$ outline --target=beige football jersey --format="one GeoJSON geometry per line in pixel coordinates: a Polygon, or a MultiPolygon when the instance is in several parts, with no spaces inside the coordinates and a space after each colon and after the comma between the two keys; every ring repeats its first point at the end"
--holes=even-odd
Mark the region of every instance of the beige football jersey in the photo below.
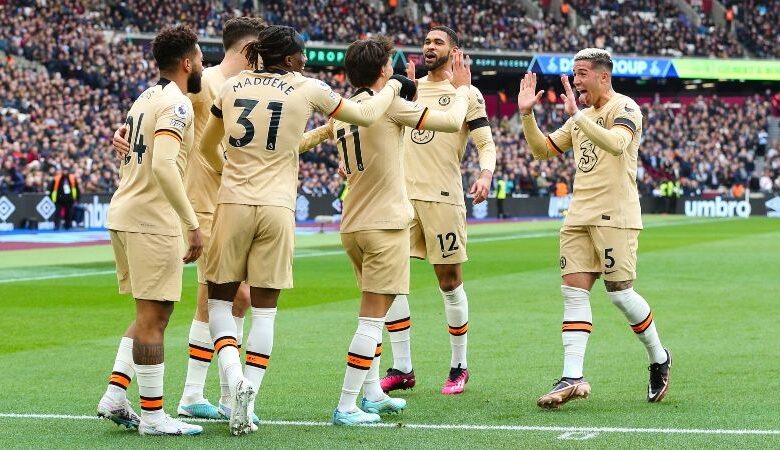
{"type": "MultiPolygon", "coordinates": [[[[402,229],[409,226],[413,217],[413,210],[406,191],[403,162],[403,135],[405,126],[414,128],[422,124],[427,108],[396,97],[382,118],[369,127],[360,127],[336,120],[332,124],[341,160],[344,162],[350,194],[345,197],[340,231],[344,233],[377,229],[402,229]]],[[[374,94],[370,89],[362,88],[357,91],[351,99],[358,102],[369,98],[374,94]]]]}
{"type": "Polygon", "coordinates": [[[617,156],[611,154],[593,144],[571,118],[559,129],[549,135],[548,139],[553,149],[561,154],[569,148],[573,149],[577,168],[574,178],[573,198],[565,221],[565,225],[591,225],[638,229],[642,229],[641,212],[636,181],[638,154],[642,131],[642,114],[638,105],[629,97],[617,93],[601,108],[590,107],[581,111],[583,114],[604,128],[609,129],[615,126],[621,126],[631,131],[633,137],[626,151],[617,156]]]}
{"type": "MultiPolygon", "coordinates": [[[[406,179],[410,199],[439,202],[458,205],[465,205],[460,167],[470,130],[489,125],[483,96],[477,88],[472,86],[470,92],[468,109],[463,127],[457,133],[444,133],[411,128],[406,130],[404,138],[406,179]]],[[[429,82],[426,76],[418,80],[418,94],[417,103],[435,110],[448,110],[455,95],[455,88],[449,81],[429,82]]]]}
{"type": "MultiPolygon", "coordinates": [[[[201,139],[210,115],[210,109],[215,98],[226,80],[219,66],[215,66],[204,69],[202,77],[202,89],[200,93],[187,95],[191,98],[194,114],[194,143],[187,162],[184,180],[187,195],[195,211],[205,213],[213,213],[216,208],[217,193],[220,185],[220,176],[208,164],[199,149],[201,139]]],[[[224,147],[220,144],[220,153],[224,152],[224,147]]]]}
{"type": "Polygon", "coordinates": [[[165,196],[154,175],[151,164],[154,153],[154,137],[163,134],[176,138],[182,143],[177,162],[180,175],[183,175],[184,167],[194,139],[193,114],[192,105],[188,97],[183,94],[176,84],[166,79],[161,79],[159,83],[143,92],[133,104],[128,115],[126,122],[128,129],[127,139],[130,144],[130,153],[125,157],[120,171],[121,181],[110,203],[107,225],[109,229],[120,231],[177,236],[181,235],[181,223],[179,217],[165,196]]]}
{"type": "Polygon", "coordinates": [[[218,203],[279,206],[295,210],[296,191],[298,178],[298,148],[308,120],[313,111],[317,110],[327,115],[331,115],[340,108],[342,99],[324,82],[292,72],[262,70],[258,71],[244,71],[226,82],[215,100],[212,112],[215,116],[223,118],[225,134],[223,141],[227,154],[218,196],[218,203]]]}

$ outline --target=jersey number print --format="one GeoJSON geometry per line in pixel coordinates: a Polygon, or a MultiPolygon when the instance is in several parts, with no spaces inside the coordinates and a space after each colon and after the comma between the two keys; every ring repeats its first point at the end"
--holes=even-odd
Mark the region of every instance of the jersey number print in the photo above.
{"type": "Polygon", "coordinates": [[[351,174],[349,154],[347,140],[348,137],[352,137],[353,144],[356,163],[358,171],[363,171],[364,167],[359,134],[359,127],[356,125],[350,125],[350,134],[346,136],[346,132],[344,128],[337,130],[337,138],[343,150],[345,168],[347,173],[351,174]]]}
{"type": "MultiPolygon", "coordinates": [[[[233,102],[235,107],[244,108],[237,120],[238,124],[244,127],[245,133],[241,138],[229,137],[229,144],[234,147],[243,147],[251,143],[255,135],[255,128],[253,123],[249,120],[249,116],[259,102],[257,100],[243,99],[237,99],[233,102]]],[[[275,151],[278,132],[284,103],[276,101],[271,101],[267,104],[266,109],[271,111],[265,149],[271,151],[275,151]]]]}

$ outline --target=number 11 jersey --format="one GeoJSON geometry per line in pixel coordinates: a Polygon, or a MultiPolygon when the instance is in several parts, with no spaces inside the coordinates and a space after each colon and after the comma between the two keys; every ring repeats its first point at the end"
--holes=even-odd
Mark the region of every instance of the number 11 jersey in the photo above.
{"type": "Polygon", "coordinates": [[[212,112],[215,116],[223,118],[225,133],[223,140],[227,155],[218,197],[218,203],[276,206],[288,208],[295,212],[299,159],[298,147],[311,114],[316,110],[330,117],[339,111],[343,100],[324,82],[293,72],[260,70],[254,71],[247,70],[228,80],[215,99],[212,112]]]}

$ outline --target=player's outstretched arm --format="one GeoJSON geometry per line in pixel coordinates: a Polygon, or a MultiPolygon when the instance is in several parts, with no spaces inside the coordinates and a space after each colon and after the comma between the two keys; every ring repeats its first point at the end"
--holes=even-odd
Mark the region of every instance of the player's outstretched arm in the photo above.
{"type": "Polygon", "coordinates": [[[564,101],[564,108],[566,113],[570,115],[575,123],[592,142],[596,146],[604,150],[613,155],[620,155],[628,148],[633,138],[633,131],[625,126],[621,125],[616,125],[609,129],[605,129],[583,114],[576,105],[576,98],[567,75],[562,75],[561,80],[564,87],[565,94],[561,96],[564,101]]]}
{"type": "Polygon", "coordinates": [[[298,148],[298,153],[301,154],[306,152],[328,139],[333,139],[333,128],[331,122],[304,133],[298,148]]]}
{"type": "Polygon", "coordinates": [[[204,156],[210,167],[218,173],[222,173],[224,162],[223,156],[219,150],[219,145],[223,138],[224,134],[224,126],[222,118],[217,116],[212,113],[208,121],[201,140],[201,144],[199,150],[204,156]]]}
{"type": "Polygon", "coordinates": [[[187,197],[182,179],[178,170],[177,159],[181,145],[180,140],[168,134],[160,134],[154,137],[154,153],[152,159],[152,171],[166,198],[171,204],[187,230],[194,230],[200,227],[194,211],[187,197]]]}
{"type": "Polygon", "coordinates": [[[342,98],[336,108],[330,115],[330,117],[352,124],[364,127],[369,127],[377,120],[382,117],[391,104],[395,97],[400,93],[402,86],[400,82],[396,80],[390,80],[382,90],[370,99],[358,103],[350,100],[342,98]]]}

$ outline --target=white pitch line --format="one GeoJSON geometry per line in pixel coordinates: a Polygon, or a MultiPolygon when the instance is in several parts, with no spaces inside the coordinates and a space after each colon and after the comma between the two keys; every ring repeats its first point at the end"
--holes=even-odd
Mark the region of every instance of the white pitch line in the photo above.
{"type": "MultiPolygon", "coordinates": [[[[728,429],[712,429],[650,428],[610,427],[575,427],[553,426],[513,425],[445,424],[428,424],[394,423],[373,424],[367,427],[388,428],[399,428],[435,430],[507,431],[536,432],[582,433],[673,434],[724,435],[743,435],[780,436],[780,430],[728,429]]],[[[51,419],[68,420],[100,420],[97,416],[83,415],[54,414],[16,413],[0,413],[0,418],[17,419],[47,420],[51,419]]],[[[260,423],[264,425],[289,426],[322,427],[332,426],[331,422],[303,421],[264,420],[260,423]]],[[[227,422],[204,419],[184,419],[189,422],[214,423],[227,422]]]]}
{"type": "MultiPolygon", "coordinates": [[[[103,271],[83,272],[66,274],[52,275],[47,275],[31,277],[0,279],[0,284],[30,281],[38,281],[56,279],[62,279],[84,277],[102,275],[115,274],[116,270],[101,270],[103,271]]],[[[306,253],[295,255],[295,258],[304,258],[328,256],[344,254],[344,250],[340,250],[336,251],[324,251],[320,252],[306,253]]],[[[185,266],[186,268],[195,266],[185,266]]]]}
{"type": "MultiPolygon", "coordinates": [[[[84,272],[56,275],[48,275],[32,277],[0,279],[0,284],[31,281],[38,281],[56,279],[62,279],[83,277],[97,275],[102,275],[115,274],[115,270],[103,270],[105,271],[84,272]]],[[[480,243],[511,240],[530,239],[544,237],[553,237],[559,234],[559,230],[551,230],[542,232],[517,234],[503,236],[475,237],[468,240],[469,243],[480,243]]],[[[646,228],[655,228],[668,226],[698,224],[698,223],[711,222],[716,219],[701,219],[681,222],[677,221],[662,222],[654,223],[646,228]]],[[[296,258],[306,258],[326,256],[332,256],[344,254],[344,250],[334,250],[297,254],[293,256],[296,258]]],[[[734,219],[724,219],[727,220],[736,220],[734,219]]],[[[193,266],[184,266],[187,267],[195,267],[193,266]]]]}

